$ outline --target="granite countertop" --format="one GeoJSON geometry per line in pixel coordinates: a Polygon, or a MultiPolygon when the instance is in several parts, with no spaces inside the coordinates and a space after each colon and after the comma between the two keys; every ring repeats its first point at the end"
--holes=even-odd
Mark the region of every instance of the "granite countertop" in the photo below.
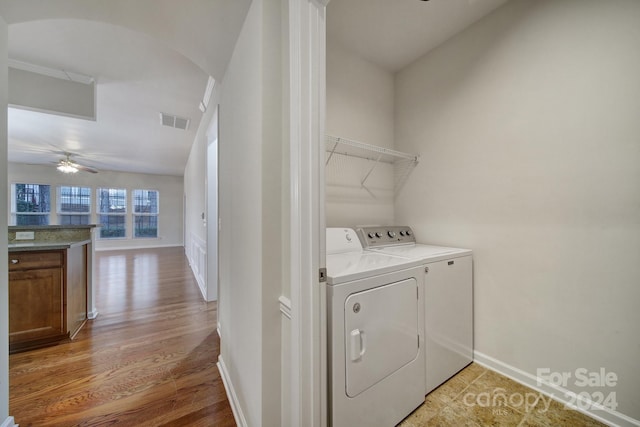
{"type": "Polygon", "coordinates": [[[68,229],[89,229],[101,226],[97,224],[89,224],[87,225],[36,225],[22,226],[12,225],[8,226],[8,230],[13,231],[19,231],[24,230],[28,231],[35,230],[45,230],[68,229]]]}
{"type": "Polygon", "coordinates": [[[55,241],[33,242],[9,243],[8,246],[8,252],[38,251],[41,250],[54,250],[67,249],[75,246],[87,244],[91,243],[91,239],[86,240],[74,241],[55,241]]]}

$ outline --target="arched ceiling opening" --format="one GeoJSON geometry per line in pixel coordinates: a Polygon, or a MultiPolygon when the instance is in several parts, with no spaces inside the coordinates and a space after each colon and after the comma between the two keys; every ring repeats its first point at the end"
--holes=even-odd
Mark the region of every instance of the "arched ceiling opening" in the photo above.
{"type": "Polygon", "coordinates": [[[249,5],[250,0],[197,0],[175,1],[151,0],[103,0],[97,1],[75,0],[18,1],[0,1],[0,14],[9,25],[9,56],[11,60],[94,77],[96,84],[97,121],[92,121],[13,108],[9,110],[9,162],[48,164],[59,160],[61,150],[79,154],[77,161],[99,169],[131,172],[182,175],[202,114],[198,107],[203,97],[209,74],[219,82],[223,76],[249,5]],[[191,119],[187,131],[160,125],[160,112],[191,119]]]}

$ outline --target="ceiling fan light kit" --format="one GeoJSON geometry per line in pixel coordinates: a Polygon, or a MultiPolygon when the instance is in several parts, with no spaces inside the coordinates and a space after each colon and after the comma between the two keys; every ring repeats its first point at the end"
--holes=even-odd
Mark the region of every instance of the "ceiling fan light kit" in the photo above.
{"type": "Polygon", "coordinates": [[[91,167],[72,162],[70,159],[71,153],[65,153],[66,158],[61,160],[57,163],[57,170],[63,173],[68,174],[70,173],[75,174],[80,170],[91,173],[97,173],[98,171],[91,167]]]}
{"type": "Polygon", "coordinates": [[[78,169],[72,164],[66,161],[61,161],[61,163],[57,166],[57,170],[64,173],[77,173],[78,169]]]}

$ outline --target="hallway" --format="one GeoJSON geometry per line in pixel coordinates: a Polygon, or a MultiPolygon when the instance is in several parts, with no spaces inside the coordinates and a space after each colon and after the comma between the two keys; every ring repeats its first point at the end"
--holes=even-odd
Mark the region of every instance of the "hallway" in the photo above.
{"type": "Polygon", "coordinates": [[[10,355],[10,412],[20,426],[152,426],[175,425],[204,426],[236,426],[216,364],[220,346],[216,330],[217,304],[204,302],[181,247],[170,248],[101,252],[96,253],[96,303],[99,313],[97,319],[87,322],[74,341],[52,347],[10,355]]]}

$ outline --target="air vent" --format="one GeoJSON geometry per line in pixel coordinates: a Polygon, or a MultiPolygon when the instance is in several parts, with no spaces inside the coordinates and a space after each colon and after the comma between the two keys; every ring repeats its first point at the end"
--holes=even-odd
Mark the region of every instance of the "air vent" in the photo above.
{"type": "Polygon", "coordinates": [[[178,129],[187,130],[191,119],[184,118],[169,114],[165,113],[160,113],[160,120],[162,125],[172,127],[178,129]]]}

